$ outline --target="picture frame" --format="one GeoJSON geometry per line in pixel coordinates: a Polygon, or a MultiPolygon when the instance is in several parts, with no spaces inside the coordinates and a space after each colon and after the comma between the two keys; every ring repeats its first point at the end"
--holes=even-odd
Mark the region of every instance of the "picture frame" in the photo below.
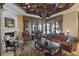
{"type": "Polygon", "coordinates": [[[14,19],[12,18],[5,17],[5,27],[9,27],[10,28],[15,27],[14,23],[14,19]]]}

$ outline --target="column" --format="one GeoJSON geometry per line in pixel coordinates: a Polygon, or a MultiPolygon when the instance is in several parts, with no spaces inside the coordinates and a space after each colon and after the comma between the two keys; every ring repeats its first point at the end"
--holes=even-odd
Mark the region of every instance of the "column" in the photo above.
{"type": "Polygon", "coordinates": [[[1,7],[0,9],[0,57],[1,55],[1,7]]]}
{"type": "Polygon", "coordinates": [[[1,7],[5,4],[1,3],[0,4],[0,57],[1,55],[1,47],[2,49],[1,41],[1,22],[2,12],[2,8],[4,7],[1,7]]]}

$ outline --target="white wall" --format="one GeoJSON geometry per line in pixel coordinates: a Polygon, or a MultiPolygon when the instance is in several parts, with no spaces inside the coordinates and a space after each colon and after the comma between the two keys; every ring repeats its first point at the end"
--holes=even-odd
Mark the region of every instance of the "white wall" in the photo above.
{"type": "Polygon", "coordinates": [[[5,32],[11,32],[16,31],[16,30],[18,27],[18,23],[16,14],[9,12],[11,11],[4,10],[2,14],[2,31],[5,32]],[[5,27],[5,17],[12,18],[13,18],[15,23],[15,27],[11,28],[5,27]]]}
{"type": "MultiPolygon", "coordinates": [[[[2,47],[2,52],[6,51],[5,50],[5,49],[4,36],[5,33],[8,32],[14,32],[18,30],[18,20],[17,15],[7,10],[3,9],[2,13],[1,26],[1,30],[2,42],[1,41],[2,47]],[[13,18],[15,23],[15,27],[11,28],[5,27],[5,17],[12,18],[13,18]]],[[[15,38],[15,37],[14,36],[14,38],[15,38]]]]}
{"type": "MultiPolygon", "coordinates": [[[[17,15],[9,11],[4,9],[2,13],[2,17],[1,22],[2,22],[1,26],[1,30],[2,34],[1,32],[2,38],[3,41],[4,39],[4,34],[8,32],[13,32],[17,34],[19,30],[18,25],[18,20],[17,15]],[[11,28],[5,27],[5,17],[12,18],[13,18],[15,23],[14,22],[15,26],[11,28]]],[[[15,34],[15,36],[16,36],[16,35],[15,34]]]]}

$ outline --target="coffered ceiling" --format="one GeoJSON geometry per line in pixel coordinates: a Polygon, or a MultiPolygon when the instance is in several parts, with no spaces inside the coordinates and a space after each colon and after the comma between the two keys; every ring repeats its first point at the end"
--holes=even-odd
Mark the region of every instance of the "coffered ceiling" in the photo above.
{"type": "Polygon", "coordinates": [[[42,17],[43,16],[49,17],[50,16],[57,13],[68,9],[74,5],[74,3],[16,3],[16,5],[17,5],[26,11],[26,13],[40,16],[42,17]]]}

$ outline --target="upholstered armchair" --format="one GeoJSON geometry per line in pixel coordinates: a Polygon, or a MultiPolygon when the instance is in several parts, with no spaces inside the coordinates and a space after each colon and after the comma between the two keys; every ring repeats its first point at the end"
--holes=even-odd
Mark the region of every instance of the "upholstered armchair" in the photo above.
{"type": "Polygon", "coordinates": [[[26,45],[30,40],[31,42],[31,37],[28,32],[23,32],[22,35],[23,40],[26,45]]]}
{"type": "Polygon", "coordinates": [[[66,50],[70,52],[75,51],[77,48],[78,43],[78,39],[75,37],[68,37],[68,39],[67,39],[65,43],[65,41],[61,43],[61,47],[66,50]]]}

